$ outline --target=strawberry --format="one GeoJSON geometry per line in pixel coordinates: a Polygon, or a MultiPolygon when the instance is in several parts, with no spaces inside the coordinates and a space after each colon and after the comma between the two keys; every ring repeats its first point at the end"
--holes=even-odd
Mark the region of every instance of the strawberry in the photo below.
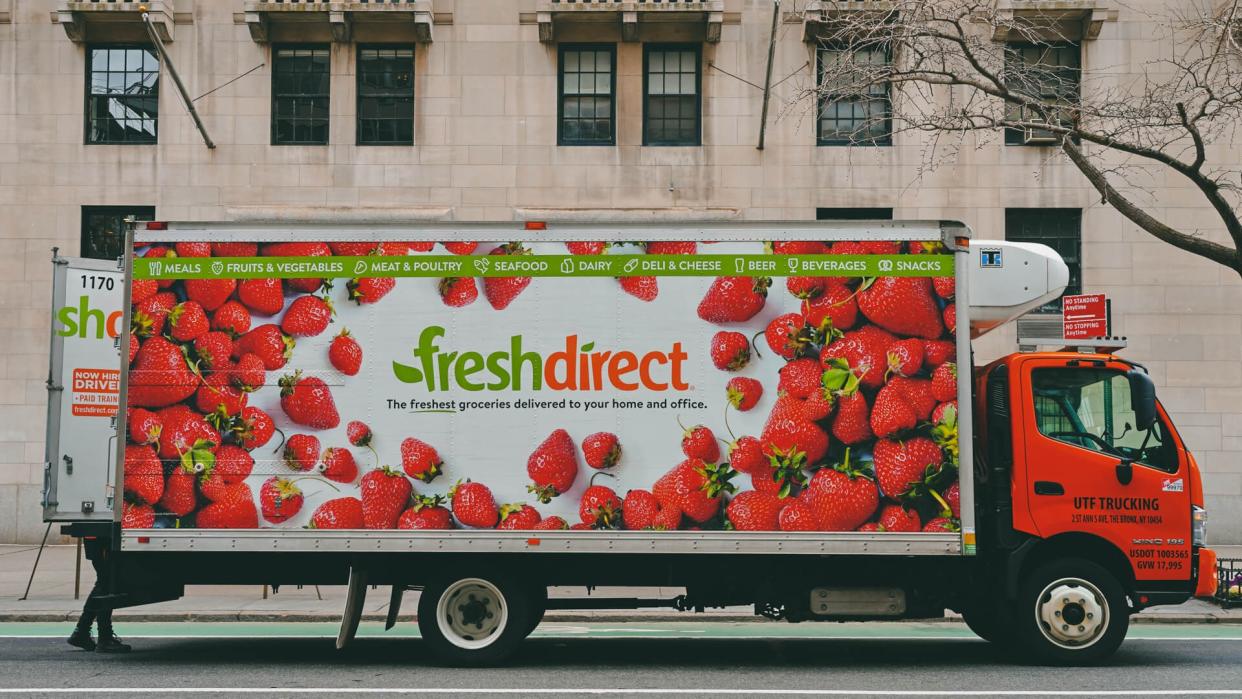
{"type": "Polygon", "coordinates": [[[592,530],[595,528],[593,524],[582,522],[578,522],[568,526],[568,530],[592,530]]]}
{"type": "Polygon", "coordinates": [[[823,294],[803,302],[801,312],[807,325],[825,335],[833,330],[842,331],[852,328],[857,323],[858,307],[854,291],[843,285],[828,285],[823,294]]]}
{"type": "Polygon", "coordinates": [[[200,492],[210,500],[215,501],[222,497],[228,488],[244,481],[253,471],[254,459],[248,452],[234,445],[222,445],[216,452],[214,462],[210,469],[206,470],[200,480],[200,492]]]}
{"type": "Polygon", "coordinates": [[[658,295],[658,282],[656,277],[652,276],[631,276],[629,277],[618,277],[618,281],[622,290],[634,297],[646,302],[654,300],[658,295]]]}
{"type": "Polygon", "coordinates": [[[697,244],[692,241],[651,241],[646,243],[646,253],[653,255],[694,255],[697,251],[697,244]]]}
{"type": "Polygon", "coordinates": [[[389,277],[377,277],[375,278],[358,278],[352,279],[346,284],[349,294],[349,298],[360,305],[366,305],[375,304],[387,295],[395,287],[396,279],[389,277]]]}
{"type": "MultiPolygon", "coordinates": [[[[531,282],[531,277],[487,277],[483,278],[484,293],[490,305],[496,310],[502,310],[509,306],[513,301],[531,282]]],[[[517,241],[493,249],[488,255],[525,255],[530,254],[530,250],[517,241]]]]}
{"type": "Polygon", "coordinates": [[[229,333],[230,336],[235,338],[247,332],[251,325],[251,316],[249,310],[238,301],[227,301],[216,309],[212,315],[211,328],[229,333]]]}
{"type": "Polygon", "coordinates": [[[256,354],[268,371],[277,370],[285,366],[296,344],[295,340],[282,332],[279,326],[271,323],[258,326],[239,337],[234,346],[233,355],[236,360],[246,353],[256,354]]]}
{"type": "Polygon", "coordinates": [[[129,440],[134,443],[142,445],[158,443],[162,430],[162,423],[156,413],[140,408],[129,410],[128,421],[129,440]]]}
{"type": "Polygon", "coordinates": [[[364,526],[361,501],[357,498],[351,497],[343,497],[327,501],[320,505],[312,515],[308,527],[312,529],[363,529],[364,526]]]}
{"type": "Polygon", "coordinates": [[[196,474],[193,469],[188,469],[181,465],[174,467],[166,482],[164,491],[157,505],[161,513],[170,513],[179,518],[185,516],[194,510],[197,505],[196,474]]]}
{"type": "Polygon", "coordinates": [[[799,240],[792,241],[774,241],[764,247],[769,247],[773,254],[784,255],[804,255],[829,254],[829,247],[824,243],[819,241],[799,240]]]}
{"type": "Polygon", "coordinates": [[[193,343],[195,355],[199,362],[200,367],[213,371],[226,368],[229,363],[233,348],[233,340],[226,332],[218,331],[209,331],[197,337],[193,343]]]}
{"type": "Polygon", "coordinates": [[[894,342],[887,351],[888,367],[888,372],[904,377],[912,377],[921,370],[924,356],[923,342],[915,337],[894,342]]]}
{"type": "Polygon", "coordinates": [[[790,498],[783,501],[785,503],[778,516],[778,526],[781,531],[814,531],[818,529],[818,521],[814,511],[803,498],[790,498]]]}
{"type": "Polygon", "coordinates": [[[933,340],[924,342],[924,364],[926,368],[933,369],[948,361],[955,361],[956,357],[956,346],[953,341],[945,340],[933,340]]]}
{"type": "Polygon", "coordinates": [[[556,429],[528,457],[527,472],[533,483],[527,490],[536,495],[540,502],[547,503],[554,497],[564,493],[572,487],[579,470],[576,447],[568,433],[562,429],[556,429]]]}
{"type": "Polygon", "coordinates": [[[945,277],[936,277],[932,278],[933,288],[934,292],[942,299],[950,300],[954,298],[956,281],[955,277],[949,276],[945,277]]]}
{"type": "Polygon", "coordinates": [[[339,425],[340,419],[329,388],[323,380],[315,376],[303,377],[299,369],[292,374],[283,376],[278,382],[281,389],[281,406],[286,415],[295,423],[317,429],[332,429],[339,425]]]}
{"type": "MultiPolygon", "coordinates": [[[[264,245],[260,253],[265,256],[292,257],[324,257],[331,256],[331,250],[327,244],[322,242],[298,241],[294,242],[276,243],[264,245]]],[[[317,278],[298,278],[286,280],[286,285],[292,291],[306,293],[313,293],[321,287],[325,280],[317,278]]]]}
{"type": "Polygon", "coordinates": [[[683,436],[680,447],[688,459],[699,459],[705,462],[714,463],[718,461],[720,456],[720,448],[714,434],[708,427],[701,425],[696,425],[689,428],[683,428],[683,436]]]}
{"type": "Polygon", "coordinates": [[[755,316],[765,306],[767,290],[771,283],[771,279],[766,277],[719,277],[714,280],[698,306],[697,313],[700,318],[708,322],[715,323],[745,322],[755,316]]]}
{"type": "Polygon", "coordinates": [[[224,417],[234,417],[240,415],[248,402],[247,393],[233,386],[227,373],[215,372],[206,378],[203,384],[197,390],[195,396],[195,406],[204,413],[214,413],[218,412],[224,417]]]}
{"type": "Polygon", "coordinates": [[[725,509],[726,516],[733,529],[741,531],[775,531],[779,529],[778,518],[785,503],[784,499],[773,494],[754,491],[746,491],[735,496],[725,509]]]}
{"type": "Polygon", "coordinates": [[[237,287],[237,280],[223,277],[213,277],[204,279],[188,279],[184,281],[184,288],[188,300],[198,303],[204,309],[208,311],[215,311],[227,302],[237,287]]]}
{"type": "Polygon", "coordinates": [[[217,242],[211,244],[212,255],[218,257],[252,257],[258,255],[258,245],[254,243],[244,242],[217,242]]]}
{"type": "Polygon", "coordinates": [[[542,519],[540,513],[533,507],[524,503],[514,503],[501,506],[499,510],[499,521],[495,528],[499,530],[526,530],[533,529],[542,519]]]}
{"type": "Polygon", "coordinates": [[[294,434],[287,439],[283,451],[283,458],[286,465],[292,469],[305,472],[314,468],[320,457],[320,442],[315,436],[303,434],[294,434]]]}
{"type": "Polygon", "coordinates": [[[190,342],[207,332],[210,328],[208,319],[201,305],[192,301],[186,301],[173,307],[167,317],[167,324],[170,330],[169,334],[172,339],[182,342],[190,342]]]}
{"type": "Polygon", "coordinates": [[[820,531],[852,531],[872,516],[879,504],[879,495],[875,483],[864,470],[851,464],[848,448],[842,462],[832,468],[822,468],[815,473],[801,497],[814,513],[820,531]]]}
{"type": "Polygon", "coordinates": [[[954,335],[956,332],[956,322],[955,303],[950,303],[942,310],[942,320],[947,331],[950,335],[954,335]]]}
{"type": "Polygon", "coordinates": [[[253,450],[263,446],[269,442],[275,431],[275,425],[269,414],[263,410],[253,406],[245,406],[240,413],[240,419],[233,427],[233,432],[240,446],[248,450],[253,450]]]}
{"type": "Polygon", "coordinates": [[[880,487],[886,496],[896,499],[906,494],[916,484],[928,476],[939,472],[944,458],[940,448],[931,439],[924,437],[915,437],[901,442],[884,439],[877,440],[873,448],[873,455],[876,477],[880,487]]]}
{"type": "Polygon", "coordinates": [[[232,366],[229,375],[233,385],[244,391],[252,392],[257,390],[266,384],[266,367],[262,359],[258,355],[251,353],[247,353],[240,356],[236,364],[232,366]]]}
{"type": "Polygon", "coordinates": [[[131,332],[129,335],[128,356],[128,362],[131,366],[140,348],[140,340],[136,333],[131,332]]]}
{"type": "Polygon", "coordinates": [[[180,459],[186,464],[192,466],[195,459],[204,458],[202,452],[206,450],[208,457],[221,442],[219,433],[205,420],[203,415],[192,410],[187,406],[179,404],[160,410],[158,414],[163,427],[158,449],[161,459],[180,459]]]}
{"type": "Polygon", "coordinates": [[[843,359],[847,362],[849,369],[858,375],[862,385],[871,388],[878,388],[884,381],[887,364],[887,350],[897,339],[887,332],[874,326],[865,326],[857,330],[845,333],[843,337],[826,346],[820,353],[821,364],[828,369],[832,364],[831,359],[843,359]]]}
{"type": "Polygon", "coordinates": [[[474,253],[478,246],[478,242],[468,241],[459,241],[455,242],[444,242],[443,245],[450,253],[457,255],[469,255],[474,253]]]}
{"type": "Polygon", "coordinates": [[[349,333],[348,329],[343,329],[341,333],[334,337],[330,345],[328,354],[330,363],[340,372],[349,376],[354,376],[359,372],[363,357],[362,348],[354,337],[349,333]]]}
{"type": "Polygon", "coordinates": [[[848,445],[858,444],[874,437],[870,427],[870,412],[865,395],[861,392],[856,392],[840,399],[837,412],[833,419],[831,428],[833,436],[841,442],[848,445]]]}
{"type": "Polygon", "coordinates": [[[280,326],[283,332],[291,336],[298,337],[316,336],[326,330],[334,313],[333,306],[328,299],[312,295],[297,297],[290,305],[282,319],[280,326]]]}
{"type": "Polygon", "coordinates": [[[961,514],[961,508],[960,487],[959,483],[955,481],[946,489],[943,495],[948,511],[952,518],[960,518],[961,514]]]}
{"type": "Polygon", "coordinates": [[[913,429],[917,424],[919,419],[913,407],[898,387],[890,384],[881,389],[876,396],[874,405],[871,412],[870,423],[872,432],[879,437],[890,437],[898,433],[913,429]]]}
{"type": "Polygon", "coordinates": [[[957,467],[960,454],[957,425],[958,417],[956,400],[946,403],[940,404],[932,414],[933,425],[930,436],[943,451],[948,462],[957,467]]]}
{"type": "Polygon", "coordinates": [[[543,519],[531,528],[535,530],[565,530],[569,529],[569,525],[562,517],[553,515],[543,519]]]}
{"type": "Polygon", "coordinates": [[[298,513],[303,505],[304,499],[302,492],[293,482],[283,477],[273,476],[265,481],[260,488],[260,509],[264,519],[272,523],[282,523],[298,513]]]}
{"type": "Polygon", "coordinates": [[[949,532],[960,532],[960,523],[952,519],[941,517],[936,517],[927,522],[922,529],[923,532],[934,532],[938,533],[949,532]]]}
{"type": "Polygon", "coordinates": [[[435,241],[407,241],[393,244],[400,248],[404,248],[404,251],[419,253],[430,252],[434,249],[435,241]]]}
{"type": "Polygon", "coordinates": [[[242,482],[228,487],[211,503],[202,508],[195,517],[196,527],[207,529],[213,528],[228,529],[252,529],[258,527],[258,512],[254,502],[253,494],[249,486],[242,482]]]}
{"type": "Polygon", "coordinates": [[[129,375],[128,394],[128,404],[132,406],[154,408],[167,406],[184,400],[194,394],[200,382],[199,377],[194,374],[187,363],[184,351],[177,345],[159,336],[153,336],[144,341],[135,358],[129,375]]]}
{"type": "Polygon", "coordinates": [[[581,446],[585,461],[590,468],[601,469],[610,468],[616,465],[621,457],[622,452],[617,435],[607,432],[599,432],[587,436],[583,440],[581,446]]]}
{"type": "Polygon", "coordinates": [[[739,411],[745,412],[751,410],[761,398],[763,390],[762,383],[756,379],[747,377],[734,377],[726,384],[726,394],[729,405],[739,411]]]}
{"type": "Polygon", "coordinates": [[[353,446],[370,448],[373,437],[373,432],[364,422],[355,420],[349,422],[346,429],[347,439],[353,446]]]}
{"type": "Polygon", "coordinates": [[[358,468],[352,453],[348,449],[337,447],[330,447],[324,450],[322,460],[318,467],[321,474],[326,479],[340,483],[351,483],[357,478],[358,468]]]}
{"type": "Polygon", "coordinates": [[[798,313],[787,313],[772,320],[767,326],[765,332],[765,338],[769,347],[779,356],[789,360],[802,356],[814,350],[815,339],[813,330],[808,327],[802,315],[798,313]]]}
{"type": "Polygon", "coordinates": [[[159,290],[159,285],[156,280],[148,279],[133,279],[131,283],[131,304],[136,305],[154,296],[159,290]]]}
{"type": "Polygon", "coordinates": [[[859,526],[855,531],[860,532],[877,532],[882,531],[878,523],[879,522],[871,521],[870,522],[866,522],[859,526]]]}
{"type": "Polygon", "coordinates": [[[403,474],[387,466],[383,466],[365,473],[361,480],[360,490],[364,528],[370,529],[394,529],[401,514],[405,509],[412,493],[412,485],[403,474]]]}
{"type": "Polygon", "coordinates": [[[955,400],[957,395],[957,368],[955,362],[945,362],[933,370],[931,377],[931,395],[935,400],[943,402],[955,400]]]}
{"type": "Polygon", "coordinates": [[[179,242],[174,244],[174,250],[177,257],[210,257],[212,253],[211,243],[207,242],[179,242]]]}
{"type": "Polygon", "coordinates": [[[956,419],[956,414],[957,402],[954,400],[938,404],[931,414],[931,421],[933,425],[940,424],[946,424],[951,418],[955,425],[956,419]]]}
{"type": "Polygon", "coordinates": [[[901,252],[901,244],[895,241],[838,241],[832,245],[832,254],[845,255],[860,255],[864,254],[883,255],[893,255],[901,252]]]}
{"type": "Polygon", "coordinates": [[[940,310],[932,292],[930,279],[925,277],[879,277],[860,291],[858,297],[858,305],[863,314],[873,323],[890,332],[932,340],[939,338],[943,332],[940,310]]]}
{"type": "MultiPolygon", "coordinates": [[[[143,255],[143,257],[154,258],[163,258],[176,257],[175,252],[169,248],[157,245],[149,248],[143,255]]],[[[165,289],[170,287],[174,284],[174,280],[169,279],[165,280],[159,280],[157,283],[160,289],[165,289]]]]}
{"type": "Polygon", "coordinates": [[[735,492],[736,488],[729,481],[735,473],[726,464],[714,465],[695,458],[688,458],[663,475],[653,486],[652,491],[664,510],[674,510],[697,523],[705,523],[718,513],[723,494],[735,492]]]}
{"type": "Polygon", "coordinates": [[[143,338],[162,334],[168,313],[177,303],[177,297],[172,292],[162,291],[134,305],[131,317],[131,331],[143,338]]]}
{"type": "MultiPolygon", "coordinates": [[[[331,253],[335,256],[366,256],[375,253],[380,244],[375,241],[337,241],[327,243],[331,253]]],[[[410,244],[406,243],[407,249],[410,244]]]]}
{"type": "Polygon", "coordinates": [[[438,290],[444,304],[450,307],[464,307],[474,302],[478,296],[478,291],[473,277],[451,277],[441,279],[438,284],[438,290]]]}
{"type": "Polygon", "coordinates": [[[457,482],[449,491],[452,511],[460,523],[466,526],[480,528],[492,528],[498,523],[499,513],[493,494],[490,489],[481,483],[466,480],[457,482]]]}
{"type": "Polygon", "coordinates": [[[267,279],[245,279],[240,281],[237,288],[237,298],[244,306],[257,315],[268,316],[274,316],[284,308],[284,299],[282,283],[280,279],[265,278],[267,279]]]}
{"type": "Polygon", "coordinates": [[[757,468],[768,465],[768,458],[763,452],[762,443],[756,438],[752,436],[743,436],[728,445],[728,453],[730,468],[742,473],[750,473],[757,468]]]}
{"type": "Polygon", "coordinates": [[[778,391],[793,398],[803,399],[822,389],[824,369],[817,360],[810,358],[801,358],[788,363],[779,370],[778,391]]]}
{"type": "Polygon", "coordinates": [[[827,435],[816,423],[806,420],[799,412],[802,402],[786,397],[777,400],[761,433],[759,439],[763,445],[765,454],[780,461],[788,468],[793,469],[793,461],[802,461],[806,464],[816,464],[822,459],[830,443],[827,435]]]}
{"type": "Polygon", "coordinates": [[[895,532],[919,532],[922,526],[918,512],[896,504],[886,504],[880,510],[877,523],[880,531],[895,532]]]}
{"type": "Polygon", "coordinates": [[[748,363],[751,356],[749,339],[741,333],[730,331],[720,331],[713,336],[710,346],[710,354],[714,367],[724,371],[736,371],[745,367],[748,363]]]}
{"type": "Polygon", "coordinates": [[[130,496],[140,503],[153,504],[158,502],[163,494],[165,486],[163,467],[152,447],[144,445],[126,445],[124,460],[124,481],[123,488],[125,495],[130,496]]]}
{"type": "Polygon", "coordinates": [[[150,505],[124,502],[121,522],[124,529],[146,529],[154,527],[155,519],[155,509],[150,505]]]}
{"type": "Polygon", "coordinates": [[[627,530],[643,530],[653,528],[661,509],[659,501],[649,490],[634,489],[627,492],[625,497],[621,504],[621,509],[623,528],[627,530]]]}
{"type": "Polygon", "coordinates": [[[400,448],[403,470],[409,477],[428,483],[434,480],[442,471],[443,462],[434,447],[414,437],[409,437],[402,441],[400,448]]]}
{"type": "Polygon", "coordinates": [[[789,293],[796,298],[805,300],[817,298],[824,292],[827,280],[823,277],[798,276],[786,277],[786,287],[789,293]]]}
{"type": "Polygon", "coordinates": [[[621,524],[622,502],[613,489],[606,486],[592,484],[584,492],[579,503],[579,514],[581,522],[590,523],[598,529],[611,529],[618,528],[621,524]]]}
{"type": "Polygon", "coordinates": [[[417,495],[413,497],[413,505],[402,513],[397,522],[397,529],[418,530],[445,530],[453,528],[452,513],[446,508],[442,506],[443,498],[438,495],[433,496],[417,495]]]}
{"type": "Polygon", "coordinates": [[[571,254],[576,255],[603,255],[606,249],[607,243],[600,241],[579,241],[577,242],[566,242],[565,245],[571,254]]]}
{"type": "Polygon", "coordinates": [[[893,388],[902,394],[911,407],[919,421],[926,421],[938,403],[932,392],[932,382],[925,379],[913,379],[894,376],[884,388],[893,388]]]}
{"type": "Polygon", "coordinates": [[[684,519],[684,515],[678,507],[674,506],[662,506],[655,518],[651,528],[660,531],[672,531],[680,529],[684,519]]]}

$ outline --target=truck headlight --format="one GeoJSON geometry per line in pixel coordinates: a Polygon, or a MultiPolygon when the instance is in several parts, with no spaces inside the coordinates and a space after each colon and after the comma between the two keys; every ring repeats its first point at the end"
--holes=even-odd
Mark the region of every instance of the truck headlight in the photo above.
{"type": "Polygon", "coordinates": [[[1192,506],[1192,546],[1203,547],[1206,543],[1206,523],[1207,517],[1205,508],[1197,506],[1192,506]]]}

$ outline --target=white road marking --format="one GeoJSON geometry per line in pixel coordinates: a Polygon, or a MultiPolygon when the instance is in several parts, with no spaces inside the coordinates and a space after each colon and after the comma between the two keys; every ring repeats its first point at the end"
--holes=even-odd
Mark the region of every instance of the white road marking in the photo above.
{"type": "Polygon", "coordinates": [[[214,688],[192,687],[116,688],[79,687],[75,688],[0,688],[0,694],[36,693],[51,694],[64,694],[88,692],[92,695],[105,694],[143,694],[166,693],[191,694],[383,694],[417,695],[532,694],[611,696],[629,695],[786,696],[951,696],[1062,696],[1066,697],[1133,696],[1242,696],[1242,690],[1211,689],[1113,690],[983,690],[801,689],[673,688],[550,688],[534,687],[520,688],[508,687],[486,688],[371,688],[349,687],[280,688],[266,687],[226,687],[214,688]]]}
{"type": "MultiPolygon", "coordinates": [[[[877,641],[964,641],[986,643],[982,639],[972,636],[810,636],[784,635],[728,635],[714,636],[692,635],[669,635],[651,636],[643,635],[640,640],[689,640],[716,641],[738,640],[877,641]]],[[[224,635],[202,634],[140,635],[126,633],[123,639],[174,640],[198,639],[207,640],[268,640],[335,639],[338,635],[333,633],[298,635],[224,635]]],[[[1223,636],[1173,636],[1167,637],[1127,637],[1125,642],[1182,642],[1186,641],[1199,642],[1215,641],[1232,642],[1242,642],[1242,636],[1233,637],[1223,636]]],[[[550,634],[536,632],[529,637],[536,640],[639,640],[622,636],[593,636],[550,634]]],[[[62,639],[68,636],[63,633],[43,634],[0,634],[0,639],[62,639]]],[[[358,634],[357,639],[417,639],[417,635],[402,635],[358,634]]]]}

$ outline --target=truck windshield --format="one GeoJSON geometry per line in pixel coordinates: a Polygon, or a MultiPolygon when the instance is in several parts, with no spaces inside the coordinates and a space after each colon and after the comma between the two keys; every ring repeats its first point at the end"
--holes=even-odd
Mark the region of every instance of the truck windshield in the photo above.
{"type": "Polygon", "coordinates": [[[1071,367],[1037,368],[1032,373],[1033,408],[1040,433],[1050,438],[1087,449],[1127,459],[1164,471],[1173,472],[1177,470],[1176,451],[1164,425],[1158,420],[1148,432],[1134,429],[1135,416],[1131,403],[1129,382],[1124,373],[1112,370],[1071,367]]]}

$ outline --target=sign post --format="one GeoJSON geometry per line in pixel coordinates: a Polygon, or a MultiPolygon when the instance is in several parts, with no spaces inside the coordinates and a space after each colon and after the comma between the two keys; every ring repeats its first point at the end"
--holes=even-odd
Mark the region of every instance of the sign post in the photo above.
{"type": "Polygon", "coordinates": [[[1065,295],[1062,300],[1063,316],[1063,337],[1067,339],[1088,339],[1105,337],[1109,334],[1107,300],[1105,294],[1085,294],[1083,295],[1065,295]]]}

